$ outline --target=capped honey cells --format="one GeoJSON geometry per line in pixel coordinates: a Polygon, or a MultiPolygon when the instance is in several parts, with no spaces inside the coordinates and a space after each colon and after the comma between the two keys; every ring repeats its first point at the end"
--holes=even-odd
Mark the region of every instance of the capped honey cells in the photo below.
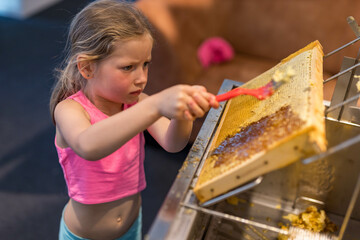
{"type": "Polygon", "coordinates": [[[289,134],[297,129],[299,129],[304,122],[293,112],[289,106],[286,106],[279,109],[278,111],[259,120],[242,129],[234,135],[227,138],[213,151],[210,157],[215,161],[214,167],[218,167],[222,164],[226,164],[229,159],[235,158],[238,162],[244,161],[255,153],[265,150],[274,143],[289,135],[289,134]]]}

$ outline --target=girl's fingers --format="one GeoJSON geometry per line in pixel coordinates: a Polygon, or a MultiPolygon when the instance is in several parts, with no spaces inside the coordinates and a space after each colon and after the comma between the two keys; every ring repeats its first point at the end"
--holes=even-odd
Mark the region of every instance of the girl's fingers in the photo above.
{"type": "Polygon", "coordinates": [[[203,117],[208,110],[212,107],[217,108],[219,107],[219,103],[216,100],[215,96],[211,93],[207,92],[205,87],[195,85],[197,86],[192,86],[192,87],[195,91],[191,94],[191,101],[188,102],[188,105],[190,113],[195,117],[203,117]]]}
{"type": "Polygon", "coordinates": [[[192,115],[189,111],[190,110],[185,110],[183,114],[184,114],[185,121],[186,120],[192,121],[195,120],[195,117],[193,116],[192,115]]]}
{"type": "Polygon", "coordinates": [[[211,107],[216,108],[216,109],[220,106],[218,101],[217,101],[215,96],[213,94],[210,98],[210,99],[209,103],[211,107]]]}
{"type": "Polygon", "coordinates": [[[188,102],[188,108],[190,113],[195,117],[201,117],[205,114],[205,110],[200,107],[195,100],[192,100],[188,102]]]}
{"type": "MultiPolygon", "coordinates": [[[[219,103],[216,99],[216,96],[208,92],[201,92],[202,96],[206,99],[208,106],[209,104],[209,109],[210,107],[217,108],[219,107],[219,103]]],[[[207,111],[209,110],[208,108],[207,111]]]]}
{"type": "Polygon", "coordinates": [[[204,86],[198,85],[193,85],[192,88],[194,88],[199,91],[203,92],[207,92],[206,88],[204,86]]]}
{"type": "Polygon", "coordinates": [[[207,111],[211,108],[210,107],[209,100],[205,97],[207,96],[203,97],[204,93],[195,93],[193,96],[193,98],[202,110],[206,112],[207,111]]]}
{"type": "Polygon", "coordinates": [[[164,98],[161,101],[161,114],[169,118],[175,118],[180,119],[193,120],[196,118],[203,117],[208,110],[212,107],[218,108],[218,102],[215,100],[215,96],[212,94],[207,92],[205,87],[201,86],[178,85],[164,91],[158,94],[164,98]]]}

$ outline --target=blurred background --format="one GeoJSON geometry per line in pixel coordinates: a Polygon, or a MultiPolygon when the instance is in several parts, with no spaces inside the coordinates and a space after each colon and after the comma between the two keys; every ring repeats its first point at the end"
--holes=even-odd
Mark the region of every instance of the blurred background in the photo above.
{"type": "MultiPolygon", "coordinates": [[[[91,0],[0,0],[0,174],[0,239],[57,239],[60,218],[63,207],[68,200],[65,183],[54,145],[54,127],[51,121],[48,109],[48,102],[54,79],[54,70],[62,60],[68,26],[73,16],[91,0]]],[[[250,1],[246,0],[140,0],[133,1],[152,23],[156,31],[156,42],[153,52],[153,59],[149,74],[149,81],[146,91],[151,94],[178,83],[205,85],[210,92],[216,94],[224,79],[228,79],[245,82],[271,68],[284,58],[313,41],[318,39],[327,53],[356,38],[354,31],[347,25],[347,16],[354,16],[356,20],[360,20],[360,0],[313,0],[309,1],[267,0],[250,1]],[[200,44],[214,36],[223,38],[232,48],[233,57],[220,63],[211,62],[210,66],[202,66],[197,54],[200,44]]],[[[193,135],[189,144],[182,152],[175,154],[166,153],[147,135],[145,170],[148,186],[143,192],[143,234],[148,231],[190,148],[205,118],[196,121],[193,135]]],[[[355,44],[341,53],[324,61],[324,79],[338,72],[344,55],[354,58],[357,54],[359,45],[355,44]]],[[[324,98],[330,101],[336,81],[332,81],[325,85],[324,98]]]]}
{"type": "MultiPolygon", "coordinates": [[[[63,208],[68,199],[66,187],[62,171],[57,159],[57,155],[54,146],[54,135],[55,131],[49,115],[48,104],[50,93],[54,80],[54,69],[61,61],[68,26],[72,17],[84,6],[91,1],[83,0],[62,0],[26,17],[16,16],[0,16],[0,107],[1,111],[0,116],[0,239],[5,240],[23,239],[30,240],[48,239],[53,240],[57,238],[61,214],[63,208]]],[[[177,154],[170,154],[164,151],[147,136],[146,157],[145,167],[147,182],[147,188],[143,192],[143,233],[147,232],[171,185],[186,155],[186,150],[177,154]]]]}

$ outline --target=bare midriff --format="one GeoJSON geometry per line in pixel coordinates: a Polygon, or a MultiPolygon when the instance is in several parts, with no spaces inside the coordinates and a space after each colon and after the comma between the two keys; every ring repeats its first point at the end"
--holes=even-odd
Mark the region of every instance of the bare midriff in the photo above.
{"type": "Polygon", "coordinates": [[[141,196],[139,193],[128,197],[107,203],[95,204],[83,204],[71,199],[65,208],[64,219],[67,226],[71,232],[80,237],[97,240],[98,239],[105,240],[118,238],[128,231],[138,216],[139,211],[141,204],[141,196]]]}
{"type": "Polygon", "coordinates": [[[257,153],[265,150],[274,143],[282,139],[291,134],[295,130],[300,128],[304,121],[299,118],[296,114],[292,112],[290,106],[284,106],[276,112],[261,119],[245,127],[233,135],[228,137],[215,149],[213,151],[210,156],[215,162],[214,166],[217,167],[224,164],[226,165],[229,160],[234,159],[237,161],[244,161],[257,153]]]}

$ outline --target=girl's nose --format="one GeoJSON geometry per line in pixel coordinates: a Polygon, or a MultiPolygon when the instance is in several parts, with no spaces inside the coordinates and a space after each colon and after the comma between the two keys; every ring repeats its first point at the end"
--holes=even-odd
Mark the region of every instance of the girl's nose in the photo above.
{"type": "Polygon", "coordinates": [[[139,70],[136,77],[135,83],[138,84],[142,84],[147,82],[148,73],[147,69],[139,69],[139,70]]]}

